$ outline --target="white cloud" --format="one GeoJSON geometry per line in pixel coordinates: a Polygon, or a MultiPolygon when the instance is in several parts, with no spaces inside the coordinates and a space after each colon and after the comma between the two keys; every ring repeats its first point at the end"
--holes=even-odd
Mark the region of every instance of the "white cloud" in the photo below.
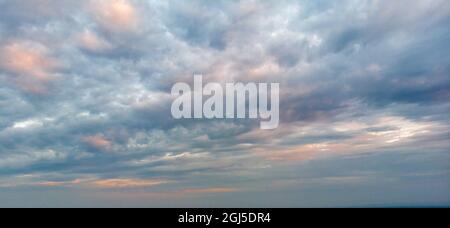
{"type": "Polygon", "coordinates": [[[2,156],[0,160],[0,168],[4,169],[7,168],[21,168],[25,167],[41,162],[52,162],[63,161],[67,158],[67,154],[62,152],[58,152],[50,149],[48,150],[39,150],[27,153],[15,154],[10,155],[6,156],[2,156]]]}

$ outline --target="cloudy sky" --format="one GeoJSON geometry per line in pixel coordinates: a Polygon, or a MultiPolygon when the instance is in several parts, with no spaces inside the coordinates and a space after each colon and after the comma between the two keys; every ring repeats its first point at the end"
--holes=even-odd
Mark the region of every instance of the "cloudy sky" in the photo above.
{"type": "Polygon", "coordinates": [[[183,0],[0,0],[0,207],[261,207],[450,206],[450,5],[448,0],[340,0],[290,1],[225,0],[219,1],[183,0]],[[172,85],[177,82],[192,82],[193,75],[201,73],[208,82],[280,82],[280,127],[275,130],[260,130],[258,120],[174,120],[170,114],[172,85]]]}

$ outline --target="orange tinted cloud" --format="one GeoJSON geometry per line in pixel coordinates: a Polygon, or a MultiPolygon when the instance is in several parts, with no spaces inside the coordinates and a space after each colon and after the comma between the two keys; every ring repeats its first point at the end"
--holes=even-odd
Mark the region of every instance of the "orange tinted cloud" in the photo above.
{"type": "Polygon", "coordinates": [[[87,180],[77,179],[76,180],[64,182],[50,181],[45,182],[41,182],[37,184],[38,186],[47,187],[56,187],[67,186],[78,185],[83,183],[87,180]]]}
{"type": "Polygon", "coordinates": [[[237,190],[238,189],[230,188],[201,188],[197,189],[186,189],[181,191],[181,193],[188,194],[199,194],[216,193],[227,193],[236,192],[237,190]]]}
{"type": "Polygon", "coordinates": [[[99,25],[104,28],[112,32],[127,32],[132,31],[136,29],[138,25],[139,18],[136,7],[128,0],[94,0],[90,2],[93,16],[99,25]]]}
{"type": "Polygon", "coordinates": [[[94,187],[107,188],[132,188],[149,187],[159,185],[166,183],[167,183],[167,181],[161,180],[150,180],[130,179],[107,179],[105,180],[101,180],[95,181],[91,183],[94,187]]]}
{"type": "Polygon", "coordinates": [[[336,122],[331,125],[334,132],[349,134],[353,134],[353,136],[339,141],[324,139],[317,143],[287,146],[283,146],[283,138],[291,140],[297,139],[300,140],[305,137],[320,137],[322,128],[328,131],[327,124],[307,126],[295,126],[295,124],[281,131],[265,132],[258,130],[240,136],[241,139],[252,140],[280,139],[280,141],[275,140],[269,141],[274,144],[270,147],[255,147],[250,149],[252,153],[265,159],[273,161],[303,161],[329,156],[362,153],[366,153],[379,150],[403,146],[412,146],[416,139],[422,138],[423,139],[432,136],[432,132],[443,132],[438,123],[423,121],[413,121],[401,117],[391,116],[385,116],[371,122],[336,122]]]}
{"type": "Polygon", "coordinates": [[[305,144],[307,145],[292,146],[294,147],[284,149],[278,148],[269,149],[265,148],[255,148],[250,151],[258,156],[265,158],[266,160],[275,161],[302,161],[309,160],[314,158],[318,155],[325,152],[329,151],[329,148],[327,144],[305,144]]]}
{"type": "Polygon", "coordinates": [[[127,188],[136,188],[149,187],[164,184],[169,182],[165,180],[155,179],[76,179],[71,181],[52,181],[40,182],[35,185],[45,187],[75,187],[96,188],[115,189],[120,188],[118,189],[127,188]]]}

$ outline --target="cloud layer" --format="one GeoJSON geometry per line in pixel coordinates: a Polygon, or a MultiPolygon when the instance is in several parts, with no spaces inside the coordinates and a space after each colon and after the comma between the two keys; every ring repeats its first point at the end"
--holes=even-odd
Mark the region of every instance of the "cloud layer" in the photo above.
{"type": "Polygon", "coordinates": [[[372,205],[449,205],[450,91],[450,6],[445,0],[353,1],[204,1],[200,0],[178,1],[88,0],[84,1],[30,0],[0,0],[0,8],[5,10],[0,16],[0,202],[0,206],[123,206],[123,201],[128,206],[349,206],[372,205]],[[191,82],[195,73],[203,74],[206,81],[225,82],[278,82],[281,86],[280,127],[273,131],[260,130],[257,121],[237,120],[175,120],[170,116],[171,86],[176,82],[191,82]],[[38,194],[46,202],[35,200],[38,194]]]}

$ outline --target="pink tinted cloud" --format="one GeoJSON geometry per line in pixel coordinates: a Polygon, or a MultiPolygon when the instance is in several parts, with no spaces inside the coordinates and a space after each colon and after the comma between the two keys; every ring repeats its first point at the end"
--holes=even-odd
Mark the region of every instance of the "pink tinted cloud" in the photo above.
{"type": "Polygon", "coordinates": [[[137,9],[129,0],[92,0],[90,3],[90,8],[93,16],[95,20],[102,28],[107,30],[111,32],[130,32],[136,30],[138,26],[139,22],[139,17],[137,9]]]}
{"type": "Polygon", "coordinates": [[[449,130],[435,122],[429,121],[417,121],[395,116],[384,116],[375,120],[364,122],[352,121],[354,122],[334,122],[331,126],[329,123],[317,124],[310,126],[302,126],[293,124],[282,131],[264,132],[259,129],[241,136],[242,139],[253,140],[264,140],[272,144],[268,147],[256,146],[250,149],[251,153],[270,161],[292,162],[309,160],[332,156],[367,153],[392,148],[407,148],[411,150],[417,148],[419,141],[421,147],[428,142],[434,145],[427,145],[427,148],[442,147],[442,142],[437,142],[432,140],[435,134],[444,134],[449,130]],[[266,140],[273,138],[277,139],[300,140],[305,137],[320,137],[322,130],[329,132],[336,132],[353,136],[338,141],[325,139],[319,141],[315,143],[287,146],[283,144],[284,140],[266,140]],[[376,131],[372,129],[381,129],[376,131]]]}
{"type": "Polygon", "coordinates": [[[163,180],[153,180],[146,179],[148,180],[136,179],[106,179],[104,180],[100,180],[90,183],[92,186],[102,188],[135,188],[150,187],[159,185],[167,183],[167,181],[163,180]]]}
{"type": "Polygon", "coordinates": [[[105,137],[98,135],[94,136],[90,136],[84,137],[83,141],[93,148],[104,151],[111,151],[112,149],[112,142],[105,138],[105,137]]]}
{"type": "Polygon", "coordinates": [[[111,44],[110,43],[93,32],[88,30],[83,31],[85,32],[80,33],[77,37],[77,39],[79,46],[85,50],[92,52],[100,52],[108,50],[112,48],[111,44]]]}
{"type": "Polygon", "coordinates": [[[150,187],[164,184],[170,181],[159,179],[141,179],[119,178],[117,179],[77,179],[70,181],[60,181],[62,182],[54,181],[39,182],[35,185],[43,187],[79,187],[89,188],[112,189],[130,189],[137,188],[150,187]]]}
{"type": "Polygon", "coordinates": [[[59,66],[58,62],[54,59],[48,56],[46,48],[41,45],[30,42],[14,41],[0,48],[0,68],[8,73],[8,78],[11,81],[23,90],[27,92],[38,94],[46,93],[48,85],[51,81],[55,79],[54,75],[59,66]]]}
{"type": "Polygon", "coordinates": [[[230,193],[238,191],[237,189],[233,188],[225,188],[215,187],[213,188],[205,188],[187,189],[182,190],[178,193],[185,194],[200,194],[217,193],[230,193]]]}

